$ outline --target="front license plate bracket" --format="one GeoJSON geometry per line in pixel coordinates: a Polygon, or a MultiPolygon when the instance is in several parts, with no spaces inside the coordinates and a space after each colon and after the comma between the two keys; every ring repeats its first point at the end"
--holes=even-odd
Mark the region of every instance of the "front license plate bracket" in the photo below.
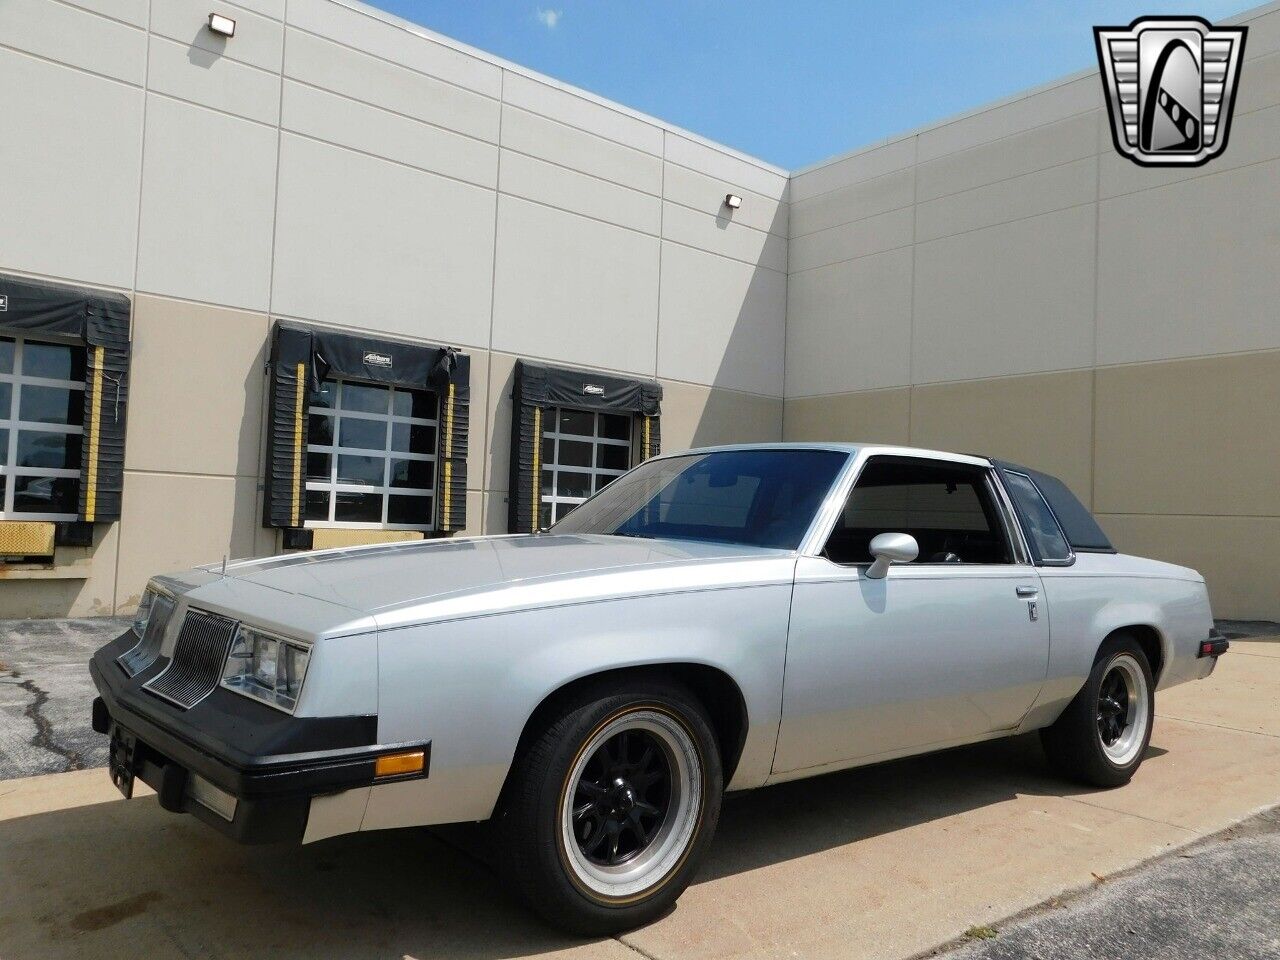
{"type": "Polygon", "coordinates": [[[112,782],[127,800],[132,798],[134,782],[137,765],[137,738],[131,733],[113,722],[111,726],[109,748],[109,769],[112,782]]]}

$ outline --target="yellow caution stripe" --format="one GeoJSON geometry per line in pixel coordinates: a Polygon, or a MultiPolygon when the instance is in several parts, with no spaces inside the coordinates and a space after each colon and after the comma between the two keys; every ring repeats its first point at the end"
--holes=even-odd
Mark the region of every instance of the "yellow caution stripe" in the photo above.
{"type": "Polygon", "coordinates": [[[295,415],[291,509],[291,527],[300,526],[300,511],[302,480],[302,461],[304,422],[303,418],[305,382],[306,376],[305,363],[297,363],[296,368],[295,415]]]}
{"type": "Polygon", "coordinates": [[[531,532],[537,533],[539,526],[540,502],[541,468],[540,454],[542,435],[542,411],[540,407],[534,407],[533,443],[532,484],[532,513],[531,532]]]}
{"type": "Polygon", "coordinates": [[[455,384],[451,383],[448,386],[445,417],[445,441],[443,479],[443,506],[441,530],[450,530],[452,498],[452,468],[455,390],[455,384]]]}
{"type": "Polygon", "coordinates": [[[86,479],[85,518],[86,522],[94,522],[96,513],[96,497],[98,477],[99,444],[101,421],[103,367],[106,348],[102,346],[94,346],[94,370],[91,391],[91,412],[88,454],[88,466],[86,479]]]}

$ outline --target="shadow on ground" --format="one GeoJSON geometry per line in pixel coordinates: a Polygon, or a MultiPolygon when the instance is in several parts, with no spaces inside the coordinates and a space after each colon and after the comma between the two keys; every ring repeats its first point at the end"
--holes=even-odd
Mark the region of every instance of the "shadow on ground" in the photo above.
{"type": "MultiPolygon", "coordinates": [[[[499,958],[544,954],[575,948],[587,955],[621,956],[628,951],[614,940],[586,943],[565,938],[534,921],[510,895],[495,865],[501,856],[481,827],[394,831],[342,837],[305,847],[239,847],[190,818],[166,813],[151,798],[105,803],[9,819],[0,831],[0,858],[6,877],[0,889],[0,934],[5,960],[34,960],[88,950],[93,956],[165,956],[499,958]]],[[[718,879],[1029,794],[1072,795],[1080,791],[1051,777],[1035,737],[1020,737],[780,786],[729,798],[709,861],[696,882],[718,879]]]]}

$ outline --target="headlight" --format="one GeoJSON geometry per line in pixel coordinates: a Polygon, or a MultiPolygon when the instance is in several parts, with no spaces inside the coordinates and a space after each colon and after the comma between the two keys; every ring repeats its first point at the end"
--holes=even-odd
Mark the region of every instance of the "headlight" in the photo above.
{"type": "Polygon", "coordinates": [[[310,647],[265,633],[241,624],[231,645],[221,681],[224,687],[261,701],[289,713],[295,710],[309,660],[310,647]]]}
{"type": "Polygon", "coordinates": [[[132,628],[138,638],[142,638],[145,633],[147,624],[150,616],[156,593],[152,587],[148,586],[144,592],[133,621],[132,628]]]}

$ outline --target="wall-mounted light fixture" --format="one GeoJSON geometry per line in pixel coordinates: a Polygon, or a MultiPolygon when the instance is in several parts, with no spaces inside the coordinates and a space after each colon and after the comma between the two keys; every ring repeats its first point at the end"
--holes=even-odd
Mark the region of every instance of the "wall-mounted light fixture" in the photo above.
{"type": "Polygon", "coordinates": [[[210,13],[208,19],[208,26],[210,31],[224,37],[230,38],[234,36],[236,27],[236,21],[229,17],[216,13],[210,13]]]}
{"type": "Polygon", "coordinates": [[[742,201],[740,196],[730,193],[725,196],[724,205],[733,210],[739,209],[741,205],[742,201]]]}

